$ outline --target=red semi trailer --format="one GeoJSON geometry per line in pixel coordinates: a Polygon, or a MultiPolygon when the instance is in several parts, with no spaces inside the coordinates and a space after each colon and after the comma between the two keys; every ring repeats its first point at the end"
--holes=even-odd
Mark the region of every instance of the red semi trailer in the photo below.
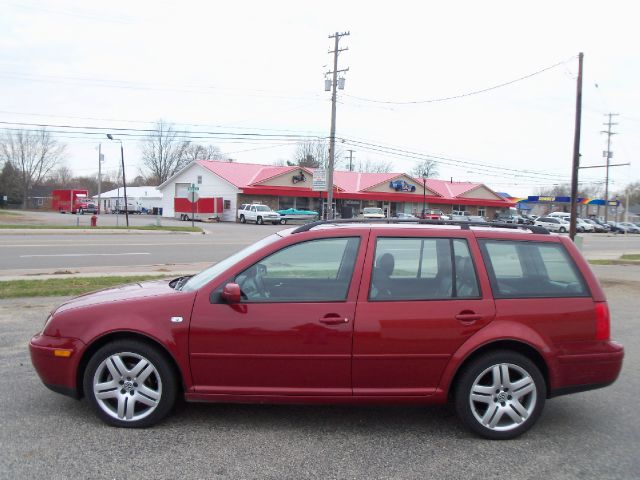
{"type": "Polygon", "coordinates": [[[52,209],[61,213],[78,213],[83,214],[86,212],[95,213],[95,206],[92,202],[91,204],[88,195],[88,190],[84,189],[61,189],[52,191],[52,209]]]}
{"type": "Polygon", "coordinates": [[[174,217],[184,221],[191,220],[205,221],[210,220],[221,221],[223,206],[223,197],[212,197],[210,198],[199,198],[192,203],[189,198],[174,198],[174,217]]]}

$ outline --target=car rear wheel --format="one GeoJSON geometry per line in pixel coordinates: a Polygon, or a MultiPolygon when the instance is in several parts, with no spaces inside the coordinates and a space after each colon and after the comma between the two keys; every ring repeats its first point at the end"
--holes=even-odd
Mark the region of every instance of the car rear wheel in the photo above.
{"type": "Polygon", "coordinates": [[[566,233],[566,231],[565,227],[560,227],[559,230],[560,233],[566,233]]]}
{"type": "Polygon", "coordinates": [[[464,371],[460,377],[455,396],[455,405],[458,415],[466,426],[479,435],[491,439],[509,439],[517,437],[533,426],[541,414],[546,399],[546,384],[537,366],[528,358],[518,353],[510,351],[494,351],[477,358],[464,371]]]}
{"type": "Polygon", "coordinates": [[[155,348],[145,343],[133,340],[122,340],[110,343],[98,350],[91,358],[85,370],[83,381],[84,394],[99,417],[108,424],[119,427],[142,428],[154,425],[167,415],[175,403],[177,387],[173,369],[165,357],[155,348]]]}
{"type": "Polygon", "coordinates": [[[279,223],[282,225],[286,225],[287,221],[286,219],[281,219],[279,223]]]}

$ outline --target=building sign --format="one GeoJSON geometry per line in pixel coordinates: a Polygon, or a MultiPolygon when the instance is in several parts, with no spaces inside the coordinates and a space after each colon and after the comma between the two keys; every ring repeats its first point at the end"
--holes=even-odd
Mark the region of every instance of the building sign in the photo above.
{"type": "MultiPolygon", "coordinates": [[[[517,203],[571,203],[571,197],[565,196],[529,196],[524,198],[516,197],[503,197],[507,200],[517,203]]],[[[577,203],[581,205],[612,206],[620,206],[620,201],[615,200],[605,201],[604,199],[588,198],[578,198],[577,203]]]]}
{"type": "Polygon", "coordinates": [[[295,175],[292,176],[292,183],[295,184],[302,182],[306,182],[306,176],[305,176],[303,171],[300,171],[299,174],[295,175]]]}
{"type": "Polygon", "coordinates": [[[327,191],[327,173],[325,169],[314,169],[313,172],[312,191],[327,191]]]}
{"type": "Polygon", "coordinates": [[[389,185],[390,188],[398,192],[415,192],[416,188],[414,185],[410,185],[410,184],[403,180],[397,180],[395,181],[391,181],[389,185]]]}

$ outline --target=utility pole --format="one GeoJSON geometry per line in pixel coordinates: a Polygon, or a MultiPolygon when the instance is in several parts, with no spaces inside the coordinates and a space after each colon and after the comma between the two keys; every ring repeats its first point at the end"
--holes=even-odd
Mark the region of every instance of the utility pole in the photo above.
{"type": "Polygon", "coordinates": [[[584,55],[581,51],[578,56],[579,64],[577,82],[576,103],[573,159],[571,193],[571,206],[570,229],[570,239],[575,242],[577,215],[577,196],[580,153],[581,116],[582,100],[582,87],[583,65],[583,59],[584,55]]]}
{"type": "Polygon", "coordinates": [[[354,150],[350,149],[346,151],[350,152],[349,153],[349,171],[352,172],[353,170],[353,154],[354,150]]]}
{"type": "Polygon", "coordinates": [[[611,152],[611,136],[617,133],[611,131],[611,127],[618,124],[612,122],[612,117],[619,115],[615,113],[610,113],[605,115],[609,116],[608,117],[608,122],[602,124],[608,127],[606,131],[600,131],[607,134],[607,150],[603,152],[603,156],[606,157],[605,192],[605,223],[608,219],[609,204],[608,206],[609,196],[609,176],[610,160],[613,156],[613,152],[611,152]]]}
{"type": "Polygon", "coordinates": [[[342,70],[338,70],[338,54],[349,49],[347,48],[339,49],[339,42],[341,37],[350,35],[349,31],[341,33],[337,32],[333,35],[328,36],[334,39],[334,50],[327,53],[333,53],[333,71],[327,72],[328,74],[332,74],[332,107],[329,152],[329,160],[327,184],[328,193],[327,198],[327,206],[326,219],[333,219],[335,215],[333,209],[333,173],[335,161],[335,141],[336,119],[336,109],[338,73],[348,71],[348,68],[342,70]]]}
{"type": "Polygon", "coordinates": [[[99,165],[98,174],[98,204],[97,213],[99,214],[101,211],[101,166],[103,159],[103,157],[101,153],[101,143],[99,144],[98,153],[99,153],[98,157],[98,167],[99,165]]]}

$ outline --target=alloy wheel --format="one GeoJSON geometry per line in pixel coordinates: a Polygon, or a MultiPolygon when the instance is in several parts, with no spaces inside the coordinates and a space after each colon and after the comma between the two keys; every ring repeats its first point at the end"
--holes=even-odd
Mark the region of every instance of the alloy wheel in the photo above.
{"type": "Polygon", "coordinates": [[[156,367],[146,358],[140,354],[129,352],[122,352],[112,354],[103,360],[96,369],[93,379],[93,394],[100,409],[109,416],[120,421],[131,422],[138,421],[150,415],[158,406],[162,397],[162,380],[156,367]]]}

